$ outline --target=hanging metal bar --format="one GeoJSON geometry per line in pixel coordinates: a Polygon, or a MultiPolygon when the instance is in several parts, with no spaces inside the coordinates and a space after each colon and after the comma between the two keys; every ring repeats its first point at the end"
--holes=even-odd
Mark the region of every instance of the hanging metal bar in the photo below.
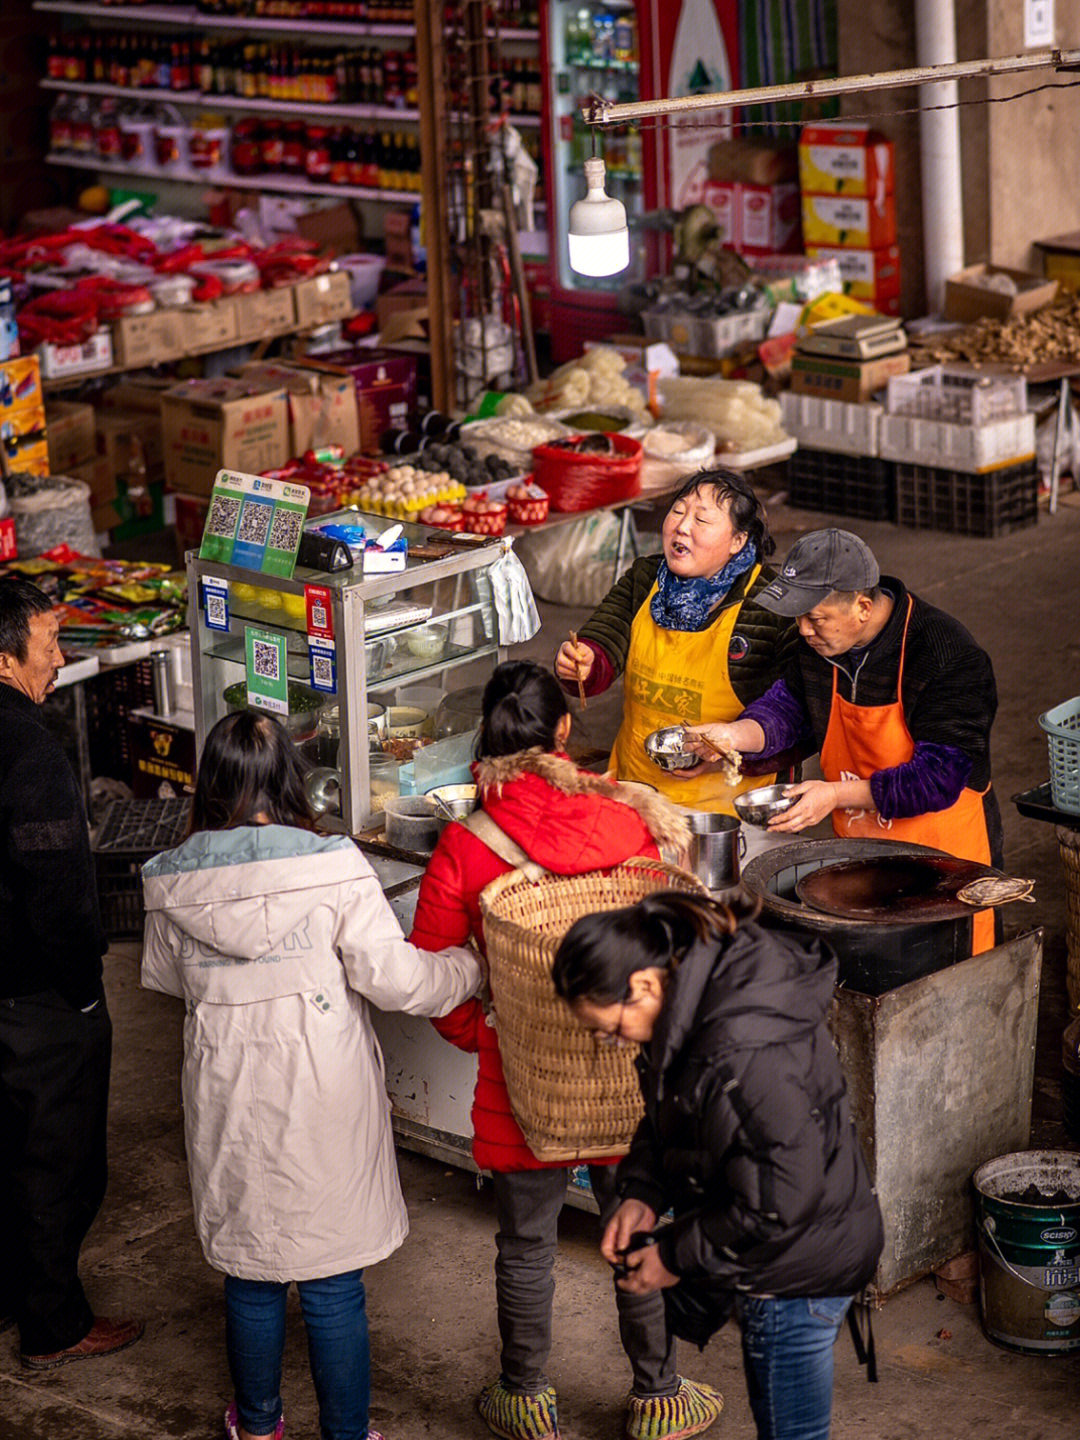
{"type": "Polygon", "coordinates": [[[1061,50],[1056,48],[1022,55],[967,61],[851,76],[819,79],[738,90],[624,103],[610,102],[593,95],[584,107],[584,118],[587,124],[600,125],[623,124],[661,115],[681,115],[701,111],[796,101],[940,83],[946,81],[1011,75],[1037,69],[1068,69],[1080,66],[1080,50],[1061,50]]]}

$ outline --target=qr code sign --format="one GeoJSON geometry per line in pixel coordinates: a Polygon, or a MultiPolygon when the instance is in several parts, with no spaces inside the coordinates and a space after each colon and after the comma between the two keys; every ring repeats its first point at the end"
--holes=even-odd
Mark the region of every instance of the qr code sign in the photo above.
{"type": "Polygon", "coordinates": [[[207,533],[216,537],[230,537],[234,535],[241,504],[241,499],[223,496],[219,494],[213,498],[206,524],[207,533]]]}
{"type": "Polygon", "coordinates": [[[269,538],[269,548],[289,553],[295,550],[299,543],[302,525],[302,512],[278,507],[275,512],[269,538]]]}
{"type": "Polygon", "coordinates": [[[261,678],[277,682],[280,678],[279,657],[279,650],[277,646],[256,639],[252,641],[253,651],[253,663],[254,673],[261,678]]]}
{"type": "Polygon", "coordinates": [[[315,652],[312,656],[312,678],[315,688],[326,690],[332,690],[334,684],[333,663],[330,655],[315,652]]]}
{"type": "Polygon", "coordinates": [[[320,601],[314,601],[311,605],[310,613],[312,626],[317,630],[324,631],[328,628],[328,614],[325,605],[320,601]]]}
{"type": "Polygon", "coordinates": [[[227,622],[227,605],[226,596],[218,591],[206,590],[205,595],[205,603],[207,624],[214,628],[226,628],[227,622]]]}
{"type": "Polygon", "coordinates": [[[237,539],[257,546],[265,545],[269,531],[273,510],[272,506],[249,500],[243,507],[237,539]]]}

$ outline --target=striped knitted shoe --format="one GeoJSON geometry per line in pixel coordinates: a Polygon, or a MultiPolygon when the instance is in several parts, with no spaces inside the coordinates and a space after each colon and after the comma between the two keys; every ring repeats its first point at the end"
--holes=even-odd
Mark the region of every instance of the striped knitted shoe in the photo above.
{"type": "Polygon", "coordinates": [[[629,1395],[625,1428],[626,1440],[678,1440],[701,1433],[718,1419],[723,1407],[723,1398],[720,1392],[708,1385],[680,1378],[679,1388],[674,1395],[643,1398],[629,1395]]]}
{"type": "Polygon", "coordinates": [[[503,1440],[559,1440],[555,1389],[549,1385],[539,1392],[528,1394],[512,1393],[500,1379],[483,1389],[478,1399],[478,1411],[488,1428],[503,1440]]]}

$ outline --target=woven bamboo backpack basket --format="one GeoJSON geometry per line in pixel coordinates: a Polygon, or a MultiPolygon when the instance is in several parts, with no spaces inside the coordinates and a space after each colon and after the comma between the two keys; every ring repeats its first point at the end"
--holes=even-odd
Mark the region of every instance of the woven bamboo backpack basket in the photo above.
{"type": "Polygon", "coordinates": [[[661,861],[635,858],[608,871],[564,877],[545,874],[535,882],[516,869],[500,876],[484,889],[480,898],[501,1059],[512,1111],[534,1156],[544,1161],[583,1161],[625,1154],[644,1111],[634,1061],[637,1050],[600,1046],[555,992],[551,977],[555,954],[570,925],[585,915],[628,906],[661,889],[708,894],[694,875],[661,861]]]}

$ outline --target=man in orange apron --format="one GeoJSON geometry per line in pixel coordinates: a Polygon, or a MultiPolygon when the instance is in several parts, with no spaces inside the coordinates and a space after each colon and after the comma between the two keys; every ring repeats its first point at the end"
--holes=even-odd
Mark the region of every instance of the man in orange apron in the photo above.
{"type": "MultiPolygon", "coordinates": [[[[803,644],[784,677],[731,724],[699,726],[711,740],[763,758],[799,742],[807,755],[818,750],[823,778],[791,786],[798,803],[770,823],[770,833],[796,833],[831,815],[836,835],[913,842],[987,864],[1001,864],[1002,829],[990,776],[989,735],[998,702],[990,658],[955,619],[911,594],[897,578],[881,575],[873,553],[860,538],[847,531],[830,529],[807,533],[791,550],[775,580],[759,594],[759,603],[779,615],[795,617],[803,644]]],[[[975,953],[994,945],[993,911],[975,915],[973,940],[975,953]]]]}

